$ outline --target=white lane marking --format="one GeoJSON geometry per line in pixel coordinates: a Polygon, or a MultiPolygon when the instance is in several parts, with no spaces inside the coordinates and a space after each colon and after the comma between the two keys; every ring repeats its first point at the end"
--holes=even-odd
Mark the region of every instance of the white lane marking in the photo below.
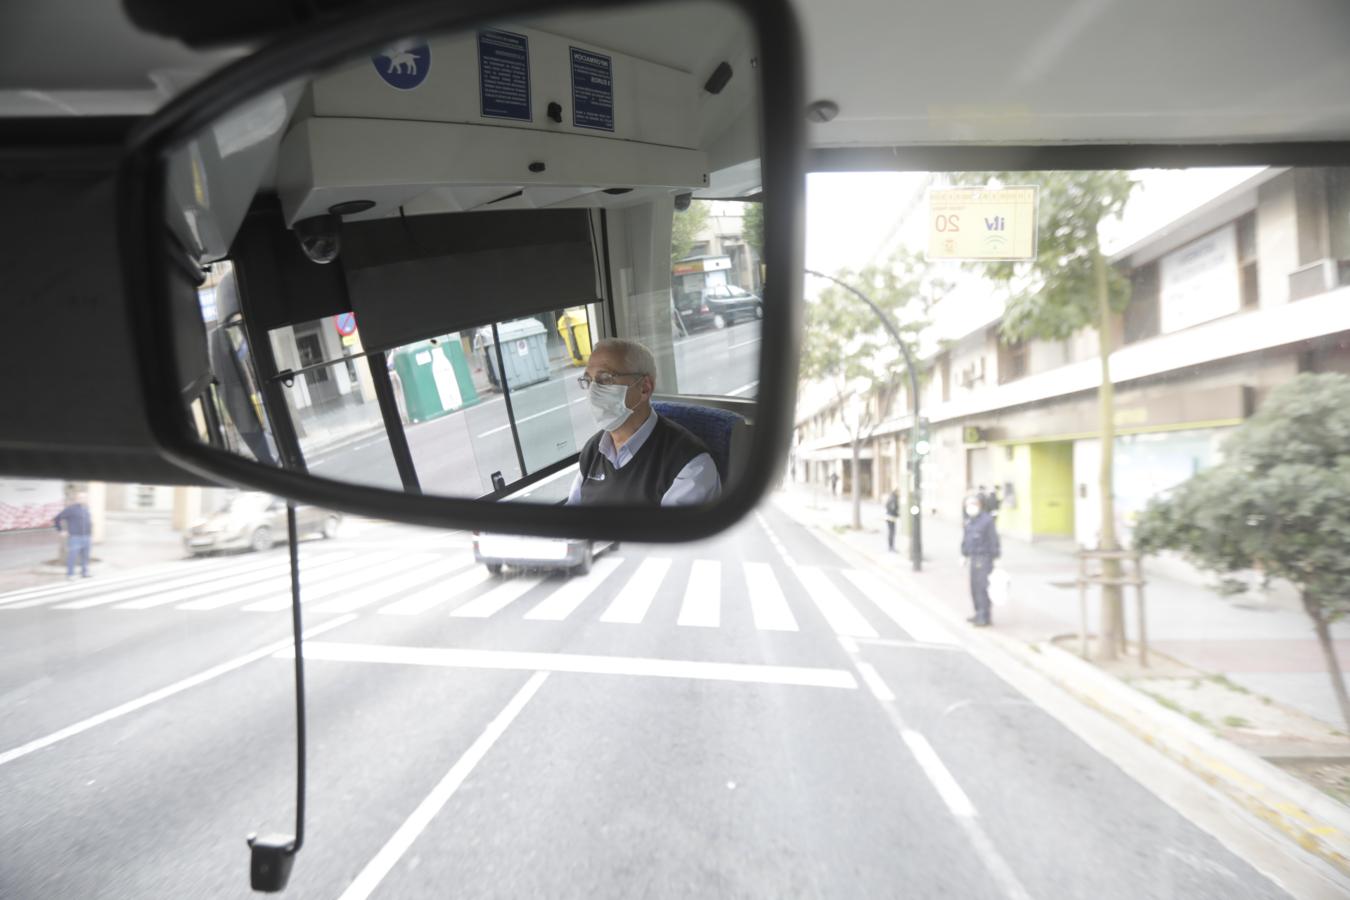
{"type": "Polygon", "coordinates": [[[756,380],[728,392],[728,396],[737,396],[751,390],[757,386],[759,382],[756,380]]]}
{"type": "Polygon", "coordinates": [[[645,616],[660,585],[671,565],[671,558],[650,557],[643,560],[613,602],[601,616],[601,621],[611,623],[640,624],[645,616]]]}
{"type": "Polygon", "coordinates": [[[836,634],[872,638],[879,637],[878,633],[834,584],[819,568],[808,566],[795,566],[794,570],[810,597],[836,634]]]}
{"type": "Polygon", "coordinates": [[[728,349],[735,349],[757,343],[761,342],[762,338],[754,338],[748,340],[732,344],[728,349]]]}
{"type": "Polygon", "coordinates": [[[859,644],[854,638],[846,636],[838,636],[838,641],[845,652],[856,656],[859,652],[859,644]]]}
{"type": "Polygon", "coordinates": [[[435,584],[378,610],[379,614],[404,616],[418,615],[464,594],[493,577],[484,565],[476,567],[452,578],[444,584],[435,584]]]}
{"type": "Polygon", "coordinates": [[[977,814],[972,802],[959,785],[926,738],[921,734],[911,729],[906,728],[901,731],[902,738],[929,779],[953,815],[964,818],[973,817],[977,814]]]}
{"type": "MultiPolygon", "coordinates": [[[[93,716],[0,754],[0,766],[93,728],[131,713],[254,662],[273,655],[283,648],[293,653],[292,638],[288,637],[193,675],[93,716]]],[[[356,616],[348,614],[302,631],[302,639],[307,640],[355,620],[356,616]]]]}
{"type": "Polygon", "coordinates": [[[915,640],[930,643],[955,645],[957,641],[952,633],[932,617],[898,596],[898,588],[887,585],[869,571],[844,570],[843,574],[860,592],[870,600],[888,617],[915,640]]]}
{"type": "Polygon", "coordinates": [[[204,573],[217,570],[238,562],[232,559],[222,559],[209,562],[183,560],[149,568],[120,576],[95,578],[73,582],[64,582],[13,591],[0,596],[0,607],[19,601],[68,595],[73,593],[100,590],[135,582],[152,583],[157,577],[204,573]]]}
{"type": "Polygon", "coordinates": [[[698,559],[693,562],[689,579],[677,623],[681,626],[717,628],[720,623],[721,587],[721,565],[719,561],[698,559]]]}
{"type": "Polygon", "coordinates": [[[149,599],[147,595],[160,597],[172,596],[174,592],[196,588],[212,589],[215,584],[223,580],[256,575],[263,576],[274,573],[287,564],[283,556],[248,563],[231,570],[215,570],[134,587],[109,593],[105,593],[53,606],[57,609],[79,610],[126,601],[149,599]]]}
{"type": "MultiPolygon", "coordinates": [[[[565,409],[570,405],[581,401],[574,400],[567,403],[560,404],[530,415],[515,420],[517,425],[565,409]]],[[[476,436],[481,439],[509,429],[511,427],[509,423],[508,424],[494,428],[479,434],[476,436]]],[[[581,398],[582,401],[587,398],[581,398]]]]}
{"type": "Polygon", "coordinates": [[[336,599],[329,600],[314,607],[316,612],[351,612],[383,601],[433,580],[437,580],[466,569],[466,559],[462,557],[437,560],[429,564],[414,568],[400,576],[368,586],[364,589],[336,599]]]}
{"type": "MultiPolygon", "coordinates": [[[[250,577],[244,580],[231,580],[219,585],[212,584],[184,593],[174,592],[152,596],[117,605],[115,609],[140,610],[175,604],[179,610],[214,610],[263,595],[285,593],[286,601],[282,608],[289,608],[289,561],[281,560],[279,571],[274,571],[262,577],[250,577]]],[[[392,554],[385,552],[347,559],[335,555],[302,561],[302,591],[320,581],[326,581],[354,566],[389,558],[392,554]]]]}
{"type": "Polygon", "coordinates": [[[557,621],[564,620],[573,612],[611,575],[621,566],[623,559],[606,555],[595,562],[591,572],[583,576],[573,575],[561,586],[527,613],[524,618],[532,620],[557,621]]]}
{"type": "MultiPolygon", "coordinates": [[[[426,561],[426,555],[415,562],[409,555],[391,554],[379,554],[378,556],[356,557],[350,566],[345,566],[341,577],[324,577],[322,585],[306,590],[302,582],[301,599],[303,604],[314,603],[371,584],[414,565],[419,565],[426,561]]],[[[292,602],[288,583],[286,588],[272,596],[243,607],[244,612],[273,612],[289,608],[292,602]]]]}
{"type": "MultiPolygon", "coordinates": [[[[547,671],[592,674],[657,677],[762,684],[857,689],[857,680],[847,670],[803,667],[537,652],[414,647],[333,642],[312,642],[305,645],[304,653],[306,660],[395,664],[453,668],[547,671]]],[[[275,654],[280,658],[289,658],[293,651],[288,646],[275,654]]]]}
{"type": "Polygon", "coordinates": [[[543,581],[539,576],[518,576],[507,580],[451,612],[452,617],[467,618],[487,618],[497,613],[543,581]]]}
{"type": "Polygon", "coordinates": [[[455,793],[536,693],[548,676],[548,672],[535,672],[518,691],[382,847],[340,896],[339,900],[366,900],[455,793]]]}
{"type": "Polygon", "coordinates": [[[275,559],[268,559],[244,564],[235,563],[235,568],[228,570],[219,567],[173,572],[166,578],[144,577],[130,580],[132,587],[110,592],[105,590],[110,584],[93,579],[79,585],[80,590],[72,598],[64,594],[33,597],[9,604],[6,609],[30,608],[51,603],[53,608],[70,609],[82,609],[130,598],[134,598],[149,593],[208,582],[216,578],[224,571],[234,574],[251,573],[280,563],[275,559]],[[69,602],[58,605],[64,600],[69,602]]]}
{"type": "Polygon", "coordinates": [[[156,593],[115,605],[113,609],[132,610],[142,610],[203,598],[206,602],[227,588],[242,590],[260,591],[268,582],[281,583],[287,579],[287,563],[280,562],[264,570],[239,577],[223,575],[218,579],[187,589],[156,593]]]}
{"type": "Polygon", "coordinates": [[[762,630],[797,631],[798,625],[792,613],[781,588],[769,564],[760,562],[745,562],[743,566],[752,613],[756,628],[762,630]]]}
{"type": "Polygon", "coordinates": [[[877,699],[883,702],[890,702],[896,699],[893,693],[872,664],[864,661],[856,661],[855,664],[865,684],[877,699]]]}

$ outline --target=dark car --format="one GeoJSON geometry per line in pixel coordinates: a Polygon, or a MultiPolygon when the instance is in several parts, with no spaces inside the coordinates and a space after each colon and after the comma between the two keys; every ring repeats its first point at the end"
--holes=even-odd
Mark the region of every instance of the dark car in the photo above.
{"type": "Polygon", "coordinates": [[[721,329],[740,321],[762,318],[762,301],[760,297],[733,285],[714,285],[707,288],[700,294],[684,294],[676,300],[676,309],[687,332],[709,328],[721,329]]]}

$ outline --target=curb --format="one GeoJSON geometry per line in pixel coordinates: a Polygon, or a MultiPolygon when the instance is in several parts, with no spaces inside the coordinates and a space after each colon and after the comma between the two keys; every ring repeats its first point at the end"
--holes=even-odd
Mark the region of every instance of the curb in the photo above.
{"type": "MultiPolygon", "coordinates": [[[[1102,714],[1183,767],[1309,853],[1330,865],[1341,875],[1350,877],[1350,809],[1264,760],[1224,740],[1080,658],[1048,642],[1029,643],[990,631],[974,632],[910,573],[878,565],[878,575],[899,583],[923,610],[964,636],[961,643],[972,649],[999,652],[1036,672],[1079,701],[1102,714]]],[[[848,556],[861,556],[876,564],[877,556],[797,517],[789,506],[779,503],[779,509],[848,556]]]]}

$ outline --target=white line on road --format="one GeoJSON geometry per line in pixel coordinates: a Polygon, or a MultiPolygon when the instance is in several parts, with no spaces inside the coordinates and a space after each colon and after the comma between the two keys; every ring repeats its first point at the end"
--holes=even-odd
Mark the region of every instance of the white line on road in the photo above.
{"type": "Polygon", "coordinates": [[[693,562],[690,576],[677,622],[681,626],[717,628],[720,623],[720,605],[721,565],[719,561],[699,559],[693,562]]]}
{"type": "Polygon", "coordinates": [[[743,566],[753,617],[757,630],[798,631],[798,625],[769,563],[745,562],[743,566]]]}
{"type": "MultiPolygon", "coordinates": [[[[289,637],[208,669],[47,735],[0,754],[0,766],[105,723],[121,717],[254,662],[273,655],[283,649],[292,652],[292,638],[289,637]]],[[[302,638],[306,640],[356,620],[356,615],[345,615],[303,631],[302,638]]]]}
{"type": "MultiPolygon", "coordinates": [[[[963,818],[972,818],[977,814],[972,803],[926,738],[920,733],[904,727],[901,731],[901,737],[953,815],[963,818]]],[[[859,663],[860,667],[865,665],[871,668],[868,663],[859,663]]],[[[873,676],[879,678],[873,669],[873,676]]]]}
{"type": "Polygon", "coordinates": [[[472,563],[462,557],[447,559],[439,559],[427,565],[418,567],[388,580],[380,580],[378,584],[368,586],[362,590],[351,591],[346,595],[323,602],[314,608],[317,613],[338,613],[351,612],[385,600],[434,580],[438,582],[444,578],[464,570],[472,563]]]}
{"type": "Polygon", "coordinates": [[[955,636],[934,618],[898,596],[899,589],[886,584],[869,572],[846,569],[843,574],[863,595],[871,600],[886,615],[914,639],[921,642],[956,645],[955,636]]]}
{"type": "Polygon", "coordinates": [[[728,349],[735,349],[752,344],[761,342],[762,338],[754,338],[752,339],[732,344],[728,349]]]}
{"type": "Polygon", "coordinates": [[[366,900],[450,799],[539,689],[548,676],[548,672],[535,672],[497,715],[364,868],[341,895],[339,900],[366,900]]]}
{"type": "Polygon", "coordinates": [[[617,597],[601,617],[601,621],[611,623],[641,624],[672,561],[668,558],[651,557],[643,560],[617,597]]]}
{"type": "MultiPolygon", "coordinates": [[[[865,684],[877,699],[883,702],[890,702],[896,699],[893,693],[872,664],[864,661],[856,661],[856,666],[865,684]]],[[[856,644],[853,645],[856,651],[856,644]]]]}
{"type": "Polygon", "coordinates": [[[583,576],[572,576],[558,589],[528,612],[524,618],[531,620],[558,621],[564,620],[573,612],[611,575],[621,566],[623,559],[606,556],[595,562],[591,572],[583,576]]]}
{"type": "Polygon", "coordinates": [[[794,571],[806,589],[808,594],[836,634],[870,638],[876,638],[880,635],[844,595],[819,568],[808,566],[795,566],[794,571]]]}
{"type": "MultiPolygon", "coordinates": [[[[570,405],[579,402],[579,400],[569,401],[569,402],[554,406],[536,413],[516,419],[516,425],[565,409],[570,405]]],[[[511,427],[510,422],[508,424],[494,428],[479,434],[476,436],[481,439],[507,430],[511,427]]]]}
{"type": "Polygon", "coordinates": [[[754,388],[759,384],[758,379],[728,392],[728,396],[737,396],[754,388]]]}
{"type": "MultiPolygon", "coordinates": [[[[482,650],[451,648],[432,648],[332,642],[312,642],[305,645],[306,660],[395,664],[451,668],[564,672],[568,673],[672,678],[743,683],[816,687],[857,690],[857,680],[847,670],[804,667],[538,652],[482,650]]],[[[288,647],[277,651],[278,658],[290,658],[293,651],[288,647]]]]}
{"type": "Polygon", "coordinates": [[[533,588],[542,582],[542,578],[537,576],[519,576],[507,580],[450,613],[453,617],[466,618],[487,618],[499,612],[533,588]]]}
{"type": "MultiPolygon", "coordinates": [[[[302,584],[302,603],[317,602],[382,580],[399,571],[425,563],[432,554],[423,554],[415,559],[400,555],[380,554],[376,556],[355,558],[356,571],[349,571],[344,578],[325,579],[324,585],[305,591],[302,584]]],[[[244,611],[278,611],[291,607],[291,593],[287,590],[244,607],[244,611]]]]}
{"type": "Polygon", "coordinates": [[[491,573],[484,566],[478,566],[460,575],[454,577],[442,584],[435,584],[382,608],[377,612],[387,615],[418,615],[450,600],[454,599],[478,586],[492,577],[491,573]]]}

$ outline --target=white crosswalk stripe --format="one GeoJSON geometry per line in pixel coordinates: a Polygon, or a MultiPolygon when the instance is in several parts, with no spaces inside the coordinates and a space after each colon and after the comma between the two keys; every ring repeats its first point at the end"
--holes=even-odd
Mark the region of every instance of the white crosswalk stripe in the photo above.
{"type": "Polygon", "coordinates": [[[719,561],[699,559],[693,562],[677,624],[682,626],[717,628],[720,623],[721,601],[721,565],[719,561]]]}
{"type": "MultiPolygon", "coordinates": [[[[69,597],[77,594],[101,591],[134,583],[140,583],[160,575],[185,574],[185,565],[182,561],[157,566],[118,576],[84,579],[74,582],[64,582],[9,592],[0,597],[0,608],[24,601],[54,601],[59,597],[69,597]]],[[[236,560],[229,557],[208,562],[196,561],[189,563],[194,574],[215,571],[238,564],[236,560]]],[[[42,605],[34,602],[28,606],[42,605]]]]}
{"type": "Polygon", "coordinates": [[[378,610],[380,614],[388,615],[409,616],[422,614],[462,596],[493,577],[484,566],[477,565],[467,571],[451,578],[442,584],[430,585],[378,610]]]}
{"type": "MultiPolygon", "coordinates": [[[[347,592],[362,589],[392,575],[428,561],[431,555],[422,555],[417,558],[411,558],[406,554],[399,554],[373,566],[367,561],[370,557],[357,557],[358,568],[343,577],[334,577],[326,580],[322,586],[307,592],[302,589],[302,603],[313,603],[347,592]]],[[[242,608],[246,611],[275,611],[290,608],[291,599],[288,591],[283,594],[273,596],[242,608]]]]}
{"type": "Polygon", "coordinates": [[[583,576],[571,576],[558,588],[525,615],[526,620],[561,621],[569,616],[611,575],[622,565],[622,559],[602,555],[594,564],[591,572],[583,576]]]}
{"type": "Polygon", "coordinates": [[[437,581],[472,564],[472,559],[461,555],[451,559],[440,559],[391,579],[352,593],[347,596],[321,603],[315,607],[316,611],[340,613],[351,612],[376,604],[433,580],[437,581]]]}
{"type": "Polygon", "coordinates": [[[463,618],[487,618],[500,611],[543,581],[540,576],[518,576],[504,581],[486,593],[475,598],[452,612],[451,616],[463,618]]]}
{"type": "Polygon", "coordinates": [[[642,622],[672,562],[669,558],[645,558],[613,602],[601,616],[601,621],[611,623],[638,624],[642,622]]]}
{"type": "Polygon", "coordinates": [[[880,637],[878,633],[820,568],[808,566],[796,566],[793,570],[832,629],[839,635],[872,638],[880,637]]]}
{"type": "Polygon", "coordinates": [[[255,576],[265,577],[287,564],[284,559],[275,557],[245,564],[232,571],[215,570],[153,583],[147,586],[137,586],[114,592],[98,592],[90,596],[69,602],[57,604],[55,608],[76,610],[102,606],[109,606],[120,602],[147,599],[149,593],[160,594],[197,589],[203,592],[213,591],[224,577],[238,578],[255,576]]]}
{"type": "Polygon", "coordinates": [[[763,630],[798,631],[798,625],[770,565],[762,562],[745,562],[744,569],[747,585],[747,591],[756,628],[763,630]]]}
{"type": "Polygon", "coordinates": [[[884,584],[871,573],[857,570],[845,570],[841,573],[885,614],[916,641],[943,644],[956,644],[956,638],[948,629],[928,614],[899,598],[895,589],[884,584]]]}
{"type": "MultiPolygon", "coordinates": [[[[244,607],[250,611],[276,611],[290,607],[290,579],[288,566],[266,582],[241,584],[227,590],[179,604],[176,608],[191,611],[210,611],[252,601],[263,605],[258,608],[244,607]]],[[[353,570],[364,570],[373,565],[390,560],[395,555],[391,553],[378,553],[352,557],[331,557],[318,564],[301,564],[301,601],[307,603],[314,599],[314,592],[336,579],[347,578],[353,570]]],[[[125,605],[117,608],[129,608],[125,605]]]]}

